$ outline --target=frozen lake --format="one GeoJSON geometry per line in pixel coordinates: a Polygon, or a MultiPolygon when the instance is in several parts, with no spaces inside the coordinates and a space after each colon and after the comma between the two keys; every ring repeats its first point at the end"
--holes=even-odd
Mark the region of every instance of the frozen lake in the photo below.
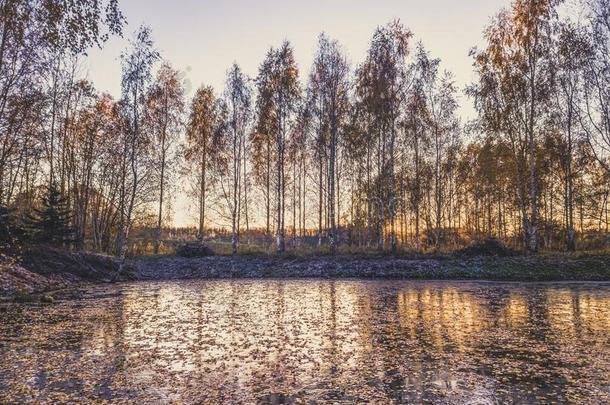
{"type": "Polygon", "coordinates": [[[187,403],[403,403],[476,404],[561,402],[610,403],[610,284],[539,284],[446,282],[292,280],[144,282],[90,287],[79,298],[57,302],[51,305],[14,304],[0,314],[0,403],[29,402],[86,402],[98,399],[143,403],[167,403],[173,401],[187,403]]]}

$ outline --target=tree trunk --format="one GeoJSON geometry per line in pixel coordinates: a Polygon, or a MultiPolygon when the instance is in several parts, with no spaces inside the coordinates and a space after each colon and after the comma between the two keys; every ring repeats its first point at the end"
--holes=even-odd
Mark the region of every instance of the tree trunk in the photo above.
{"type": "Polygon", "coordinates": [[[319,200],[318,213],[318,244],[319,248],[322,244],[323,232],[323,161],[322,154],[321,145],[319,145],[320,150],[318,151],[319,155],[319,163],[318,167],[319,171],[318,182],[319,180],[318,196],[319,200]]]}
{"type": "Polygon", "coordinates": [[[161,159],[160,182],[160,195],[158,209],[158,213],[157,228],[155,233],[154,250],[154,254],[159,254],[159,252],[161,241],[162,215],[162,210],[164,198],[164,186],[166,158],[166,151],[165,147],[166,139],[166,126],[164,125],[161,136],[162,136],[161,143],[161,159]]]}
{"type": "Polygon", "coordinates": [[[395,223],[395,204],[396,200],[395,185],[394,160],[395,125],[394,120],[392,120],[391,127],[389,147],[389,166],[388,164],[390,186],[389,184],[389,204],[390,226],[390,240],[391,250],[393,254],[396,254],[397,250],[395,223]]]}
{"type": "Polygon", "coordinates": [[[330,142],[329,165],[328,180],[328,202],[330,223],[329,224],[329,235],[328,235],[330,251],[334,255],[336,248],[336,229],[335,206],[335,166],[337,142],[337,128],[336,119],[331,118],[331,128],[330,133],[331,137],[330,142]]]}
{"type": "Polygon", "coordinates": [[[415,227],[415,248],[417,252],[420,252],[420,200],[420,175],[419,138],[417,132],[417,126],[414,129],[414,134],[415,140],[414,144],[415,160],[415,182],[414,189],[415,197],[414,195],[415,227]]]}
{"type": "Polygon", "coordinates": [[[278,158],[277,163],[277,236],[276,247],[279,252],[285,252],[284,220],[284,189],[285,191],[284,182],[284,142],[285,138],[284,133],[284,119],[282,110],[280,105],[278,114],[279,120],[279,125],[277,137],[278,158]]]}
{"type": "Polygon", "coordinates": [[[200,186],[200,192],[199,215],[199,224],[198,239],[202,242],[204,238],[205,232],[205,209],[206,187],[206,163],[207,147],[207,143],[204,139],[203,145],[203,149],[201,159],[200,186]]]}
{"type": "Polygon", "coordinates": [[[266,185],[265,183],[266,191],[266,229],[265,236],[267,243],[271,243],[268,241],[271,232],[270,226],[271,194],[270,196],[271,190],[270,182],[271,174],[271,140],[269,135],[266,136],[267,142],[267,148],[266,171],[266,185]]]}

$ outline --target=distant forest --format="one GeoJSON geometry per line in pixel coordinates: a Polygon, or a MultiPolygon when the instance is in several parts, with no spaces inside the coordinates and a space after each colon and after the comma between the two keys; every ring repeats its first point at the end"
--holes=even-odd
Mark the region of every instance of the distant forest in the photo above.
{"type": "Polygon", "coordinates": [[[137,234],[149,231],[154,252],[162,251],[163,241],[172,238],[172,203],[177,192],[186,192],[197,209],[198,225],[184,236],[205,240],[223,232],[234,253],[254,235],[271,250],[295,249],[305,242],[335,252],[341,245],[387,252],[454,250],[473,241],[494,238],[524,250],[592,250],[610,247],[610,0],[583,0],[577,4],[551,0],[516,0],[495,15],[482,31],[486,45],[470,50],[476,80],[464,89],[457,87],[450,71],[441,70],[441,60],[413,39],[413,33],[398,19],[374,30],[365,59],[351,67],[340,43],[321,33],[310,72],[300,72],[289,41],[271,47],[261,59],[257,77],[248,77],[236,63],[228,68],[224,89],[203,85],[187,101],[183,75],[157,52],[150,27],[137,29],[122,56],[121,99],[113,99],[85,79],[79,67],[91,47],[102,47],[109,37],[124,35],[125,21],[116,0],[0,0],[0,245],[46,244],[111,253],[124,258],[137,234]],[[478,118],[463,123],[458,115],[459,99],[472,99],[478,118]]]}

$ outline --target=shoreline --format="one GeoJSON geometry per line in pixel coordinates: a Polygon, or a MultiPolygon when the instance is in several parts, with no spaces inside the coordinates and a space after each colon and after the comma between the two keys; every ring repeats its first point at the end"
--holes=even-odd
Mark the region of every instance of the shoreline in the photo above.
{"type": "MultiPolygon", "coordinates": [[[[565,254],[547,254],[503,257],[491,256],[460,257],[456,256],[435,256],[403,257],[368,255],[349,255],[287,256],[241,254],[234,256],[212,256],[197,258],[186,258],[173,255],[148,256],[133,258],[128,261],[127,272],[115,281],[142,281],[220,279],[282,279],[397,280],[531,283],[610,283],[610,255],[605,254],[572,256],[565,254]]],[[[47,294],[52,295],[56,292],[89,284],[110,283],[119,265],[113,257],[84,252],[73,252],[40,247],[28,252],[28,257],[20,263],[0,263],[0,301],[18,300],[25,302],[38,302],[47,294]]]]}
{"type": "Polygon", "coordinates": [[[365,279],[412,280],[468,280],[537,282],[542,281],[610,281],[610,255],[601,255],[572,258],[561,255],[548,255],[501,257],[479,256],[467,258],[453,257],[423,257],[417,258],[328,256],[292,258],[265,256],[214,256],[202,258],[184,258],[173,256],[163,256],[140,258],[133,262],[136,280],[245,278],[260,279],[277,278],[281,279],[308,278],[365,279]]]}
{"type": "MultiPolygon", "coordinates": [[[[237,277],[235,278],[202,278],[180,279],[135,280],[125,280],[112,283],[98,283],[80,284],[75,287],[82,288],[87,286],[112,285],[124,285],[144,283],[183,283],[204,281],[244,281],[248,282],[265,281],[288,281],[292,282],[325,281],[340,281],[366,283],[388,282],[419,283],[440,283],[473,284],[489,284],[521,286],[591,286],[610,287],[610,281],[578,280],[534,281],[467,279],[415,279],[411,278],[397,279],[363,278],[354,277],[350,278],[343,277],[327,278],[312,277],[308,278],[301,277],[283,278],[259,278],[237,277]]],[[[60,291],[59,289],[52,292],[60,291]]]]}

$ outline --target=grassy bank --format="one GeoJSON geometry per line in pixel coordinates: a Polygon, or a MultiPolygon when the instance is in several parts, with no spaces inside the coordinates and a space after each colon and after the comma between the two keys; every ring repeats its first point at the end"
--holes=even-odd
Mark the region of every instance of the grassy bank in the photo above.
{"type": "Polygon", "coordinates": [[[182,258],[171,255],[142,257],[135,260],[134,265],[136,278],[145,280],[203,278],[341,278],[424,279],[512,281],[610,281],[610,255],[600,254],[549,254],[525,256],[495,257],[486,256],[460,257],[453,255],[401,255],[397,256],[377,255],[333,255],[319,254],[315,255],[303,254],[253,254],[230,256],[223,255],[203,258],[182,258]]]}

